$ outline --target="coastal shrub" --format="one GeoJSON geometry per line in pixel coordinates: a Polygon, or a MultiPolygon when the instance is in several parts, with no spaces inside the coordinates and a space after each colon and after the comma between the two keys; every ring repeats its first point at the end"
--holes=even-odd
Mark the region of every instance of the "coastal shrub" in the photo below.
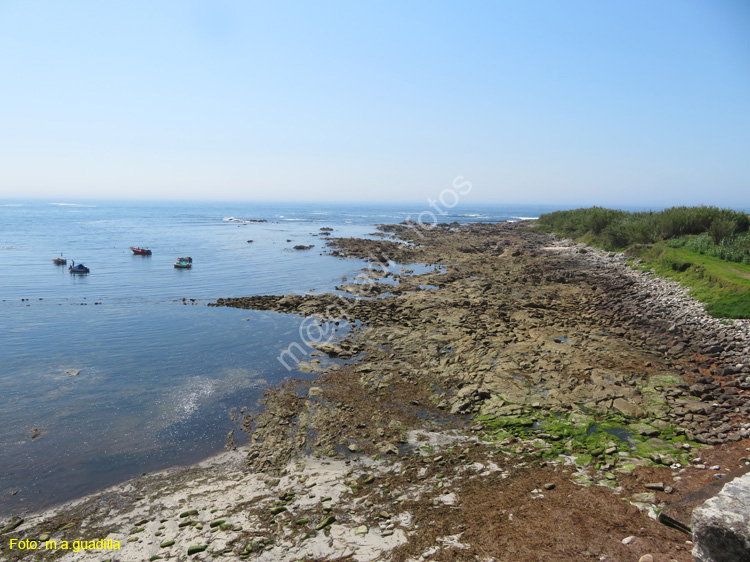
{"type": "Polygon", "coordinates": [[[653,213],[643,213],[640,218],[635,218],[625,223],[625,230],[628,239],[628,243],[643,244],[649,244],[656,241],[656,220],[653,213]]]}
{"type": "Polygon", "coordinates": [[[682,237],[678,238],[675,238],[671,239],[666,242],[668,247],[673,248],[679,248],[685,246],[688,241],[688,237],[682,237]]]}
{"type": "Polygon", "coordinates": [[[609,224],[602,232],[602,237],[604,248],[611,249],[623,248],[629,245],[630,240],[627,226],[622,220],[609,224]]]}
{"type": "Polygon", "coordinates": [[[541,215],[537,222],[539,230],[579,239],[584,238],[591,243],[601,245],[610,250],[626,248],[634,244],[651,244],[661,240],[670,240],[707,233],[715,246],[748,231],[748,215],[743,212],[704,206],[698,207],[688,207],[682,206],[670,208],[659,212],[629,212],[599,207],[584,208],[566,211],[558,211],[541,215]]]}
{"type": "Polygon", "coordinates": [[[579,237],[589,234],[597,236],[610,225],[628,214],[622,211],[597,207],[579,209],[568,211],[558,211],[541,215],[537,222],[541,228],[551,232],[557,232],[566,236],[579,237]]]}
{"type": "Polygon", "coordinates": [[[708,233],[713,243],[717,245],[722,243],[726,239],[735,234],[736,225],[735,222],[727,218],[721,218],[713,221],[708,228],[708,233]]]}
{"type": "Polygon", "coordinates": [[[716,257],[723,260],[741,263],[750,264],[750,233],[736,234],[732,236],[723,238],[718,244],[713,241],[710,233],[704,233],[693,237],[670,240],[668,244],[671,247],[684,247],[695,252],[716,257]]]}
{"type": "Polygon", "coordinates": [[[714,207],[682,207],[670,208],[656,214],[658,233],[658,237],[665,240],[675,237],[701,233],[709,230],[714,223],[723,223],[730,234],[747,231],[748,225],[748,218],[745,213],[714,207]]]}

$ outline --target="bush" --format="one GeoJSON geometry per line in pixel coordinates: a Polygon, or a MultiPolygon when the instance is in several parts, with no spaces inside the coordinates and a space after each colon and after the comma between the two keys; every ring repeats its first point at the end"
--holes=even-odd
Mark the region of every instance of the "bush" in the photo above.
{"type": "Polygon", "coordinates": [[[728,261],[750,264],[750,233],[735,235],[723,239],[719,244],[715,244],[709,232],[703,234],[688,238],[674,239],[669,241],[668,245],[672,247],[679,247],[675,244],[683,245],[688,249],[692,251],[713,256],[728,261]]]}
{"type": "Polygon", "coordinates": [[[714,244],[718,245],[728,238],[735,234],[736,225],[735,222],[728,218],[718,218],[712,222],[708,229],[708,233],[714,244]]]}
{"type": "MultiPolygon", "coordinates": [[[[575,238],[589,237],[593,243],[597,243],[609,249],[623,249],[633,244],[649,244],[662,240],[668,241],[709,233],[710,238],[704,242],[715,246],[737,235],[748,231],[748,215],[742,212],[714,207],[681,207],[671,208],[660,212],[644,212],[632,213],[598,207],[586,208],[543,214],[538,220],[538,225],[541,230],[575,238]]],[[[714,251],[705,246],[704,252],[714,251]]],[[[734,253],[724,251],[728,255],[734,253]]]]}

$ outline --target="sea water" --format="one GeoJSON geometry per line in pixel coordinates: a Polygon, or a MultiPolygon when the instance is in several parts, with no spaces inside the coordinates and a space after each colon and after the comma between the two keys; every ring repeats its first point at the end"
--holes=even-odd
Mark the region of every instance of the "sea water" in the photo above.
{"type": "MultiPolygon", "coordinates": [[[[276,358],[292,343],[301,341],[299,316],[279,313],[208,307],[207,303],[221,297],[334,291],[343,279],[357,276],[365,261],[327,256],[320,228],[333,228],[332,236],[369,236],[378,224],[415,220],[428,204],[398,205],[271,203],[147,203],[104,201],[0,201],[0,424],[0,516],[39,509],[89,493],[147,471],[199,461],[223,449],[229,432],[240,424],[240,410],[256,412],[264,389],[289,377],[309,377],[299,371],[286,369],[276,358]],[[61,255],[91,268],[88,275],[74,275],[51,261],[61,255]],[[192,256],[193,267],[183,271],[172,266],[179,256],[192,256]],[[129,246],[150,247],[152,256],[133,256],[129,246]],[[314,245],[311,250],[294,250],[293,245],[314,245]]],[[[552,208],[486,206],[470,208],[460,205],[438,218],[442,222],[492,222],[536,216],[552,208]]]]}

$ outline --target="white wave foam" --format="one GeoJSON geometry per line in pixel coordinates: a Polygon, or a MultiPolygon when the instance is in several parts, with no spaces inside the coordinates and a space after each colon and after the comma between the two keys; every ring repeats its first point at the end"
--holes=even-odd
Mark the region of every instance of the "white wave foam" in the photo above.
{"type": "Polygon", "coordinates": [[[79,207],[94,208],[97,206],[95,205],[88,205],[73,203],[58,203],[52,202],[54,203],[49,203],[49,205],[58,206],[75,207],[79,207]]]}

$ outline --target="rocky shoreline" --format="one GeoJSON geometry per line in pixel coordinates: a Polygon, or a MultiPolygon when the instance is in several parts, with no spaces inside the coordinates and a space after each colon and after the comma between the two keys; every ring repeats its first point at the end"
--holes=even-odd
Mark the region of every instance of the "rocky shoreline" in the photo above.
{"type": "MultiPolygon", "coordinates": [[[[215,556],[257,560],[583,560],[691,560],[689,537],[654,520],[660,508],[748,462],[750,367],[750,324],[746,321],[722,321],[708,317],[681,287],[630,267],[625,256],[610,254],[531,230],[526,223],[421,226],[407,223],[382,227],[378,239],[327,239],[329,254],[369,259],[373,266],[340,289],[350,295],[293,295],[219,299],[213,306],[270,310],[347,323],[353,328],[344,340],[315,342],[318,354],[345,360],[321,371],[314,382],[290,381],[266,393],[263,412],[244,421],[251,440],[247,449],[208,465],[150,476],[31,518],[3,532],[0,555],[11,561],[29,559],[7,548],[9,538],[74,535],[91,540],[121,537],[124,548],[105,554],[34,551],[37,560],[208,560],[215,556]],[[420,274],[391,274],[389,262],[429,264],[434,270],[420,274]]],[[[312,362],[302,367],[315,371],[324,363],[312,362]]]]}

